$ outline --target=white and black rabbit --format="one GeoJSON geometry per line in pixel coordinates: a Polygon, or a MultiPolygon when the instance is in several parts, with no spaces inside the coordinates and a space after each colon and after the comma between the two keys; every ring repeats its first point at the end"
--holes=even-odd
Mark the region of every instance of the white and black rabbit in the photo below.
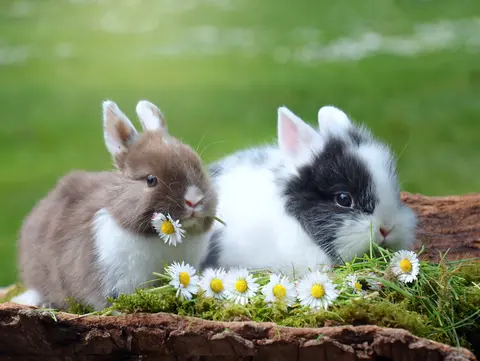
{"type": "Polygon", "coordinates": [[[401,202],[394,157],[387,146],[373,137],[369,130],[352,122],[344,112],[334,106],[323,106],[318,113],[318,129],[314,129],[285,107],[278,108],[278,144],[242,150],[226,157],[210,165],[210,171],[219,198],[218,215],[227,225],[215,225],[212,231],[208,255],[202,265],[202,269],[218,266],[228,268],[239,266],[254,269],[266,268],[289,273],[293,271],[299,274],[322,265],[332,265],[350,260],[356,255],[361,256],[369,249],[371,234],[375,243],[391,249],[406,249],[413,243],[417,219],[413,211],[401,202]]]}
{"type": "Polygon", "coordinates": [[[133,292],[145,282],[151,280],[155,271],[162,272],[166,263],[186,261],[197,268],[208,246],[208,239],[205,232],[212,226],[217,204],[217,195],[197,153],[190,147],[169,134],[163,115],[157,107],[148,101],[140,101],[137,105],[137,113],[144,132],[139,134],[131,122],[113,101],[105,101],[103,105],[103,124],[106,147],[111,154],[117,169],[103,172],[74,171],[61,178],[56,185],[36,206],[26,218],[20,232],[18,256],[21,280],[28,291],[14,298],[13,302],[35,306],[62,308],[66,306],[65,298],[70,297],[100,309],[106,307],[106,297],[133,292]],[[156,212],[167,213],[182,223],[186,232],[186,238],[175,246],[167,244],[160,238],[151,224],[152,215],[156,212]]]}

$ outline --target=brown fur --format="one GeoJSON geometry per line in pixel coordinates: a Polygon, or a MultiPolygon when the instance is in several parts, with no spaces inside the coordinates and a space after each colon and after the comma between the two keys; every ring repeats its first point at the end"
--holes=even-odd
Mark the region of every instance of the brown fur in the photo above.
{"type": "MultiPolygon", "coordinates": [[[[121,152],[114,156],[118,170],[99,172],[73,171],[59,180],[55,187],[37,204],[26,218],[20,232],[19,247],[19,265],[21,278],[25,286],[37,290],[41,295],[45,303],[52,307],[65,308],[65,297],[73,297],[81,300],[86,299],[88,295],[99,291],[101,284],[101,276],[97,267],[93,247],[92,221],[96,212],[105,207],[120,226],[136,234],[147,235],[155,233],[150,223],[153,212],[169,213],[175,220],[184,215],[184,194],[187,186],[193,184],[200,188],[204,194],[205,214],[212,216],[216,213],[217,199],[209,178],[203,170],[202,162],[197,154],[188,146],[168,135],[163,130],[147,131],[140,135],[134,134],[124,123],[108,121],[106,125],[107,131],[116,132],[125,145],[129,143],[133,133],[135,138],[126,151],[121,152]],[[158,184],[154,187],[148,187],[145,180],[149,174],[158,177],[158,184]]],[[[205,217],[202,232],[208,230],[212,224],[212,218],[205,217]]]]}

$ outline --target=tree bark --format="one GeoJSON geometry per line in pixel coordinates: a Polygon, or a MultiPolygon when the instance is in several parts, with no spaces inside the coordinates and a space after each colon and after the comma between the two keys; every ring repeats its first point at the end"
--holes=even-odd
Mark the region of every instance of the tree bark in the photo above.
{"type": "Polygon", "coordinates": [[[402,200],[416,212],[419,220],[416,241],[414,248],[418,250],[423,245],[425,250],[423,257],[433,261],[437,261],[440,255],[448,251],[447,258],[451,260],[480,257],[480,193],[460,196],[430,197],[417,194],[402,193],[402,200]]]}
{"type": "Polygon", "coordinates": [[[289,328],[270,323],[240,322],[215,322],[163,313],[145,315],[139,314],[105,317],[94,316],[84,317],[59,313],[54,318],[51,313],[18,306],[11,303],[0,304],[0,360],[31,361],[67,360],[72,361],[119,360],[224,361],[230,360],[247,361],[259,360],[286,361],[302,361],[319,360],[323,361],[386,360],[409,360],[436,361],[440,360],[471,361],[476,360],[473,354],[462,348],[455,348],[413,336],[405,330],[382,328],[374,326],[350,326],[311,328],[289,328]]]}

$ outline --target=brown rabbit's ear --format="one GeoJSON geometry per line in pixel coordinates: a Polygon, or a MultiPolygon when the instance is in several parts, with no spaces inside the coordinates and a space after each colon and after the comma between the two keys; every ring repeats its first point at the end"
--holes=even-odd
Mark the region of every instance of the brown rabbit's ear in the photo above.
{"type": "Polygon", "coordinates": [[[158,107],[146,100],[142,100],[138,102],[136,107],[136,111],[141,124],[144,131],[154,131],[160,129],[164,130],[164,132],[167,132],[167,128],[164,116],[158,107]]]}
{"type": "Polygon", "coordinates": [[[105,144],[109,152],[114,158],[121,153],[127,151],[132,142],[134,141],[138,134],[134,126],[124,113],[120,110],[115,102],[111,101],[103,101],[103,124],[105,144]]]}

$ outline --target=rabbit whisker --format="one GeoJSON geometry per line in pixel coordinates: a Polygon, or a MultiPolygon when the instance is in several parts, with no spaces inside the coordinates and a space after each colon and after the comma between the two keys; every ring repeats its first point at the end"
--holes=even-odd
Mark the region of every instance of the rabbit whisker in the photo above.
{"type": "Polygon", "coordinates": [[[411,134],[409,134],[409,137],[405,145],[402,150],[397,157],[397,162],[400,159],[407,147],[409,143],[411,138],[411,134]]]}
{"type": "Polygon", "coordinates": [[[166,185],[168,184],[159,178],[157,179],[164,184],[170,191],[171,192],[173,192],[169,185],[166,185]]]}
{"type": "Polygon", "coordinates": [[[216,141],[218,142],[214,142],[210,144],[205,147],[204,148],[199,154],[199,157],[201,157],[205,150],[209,148],[210,146],[221,143],[223,143],[226,141],[216,141]]]}
{"type": "Polygon", "coordinates": [[[180,208],[182,208],[182,204],[181,206],[176,200],[171,197],[172,196],[167,195],[167,199],[171,200],[173,202],[180,208]]]}
{"type": "Polygon", "coordinates": [[[367,232],[361,231],[354,231],[356,232],[352,232],[345,234],[338,235],[336,238],[338,239],[340,238],[344,238],[349,237],[355,235],[361,234],[365,234],[367,232]]]}
{"type": "Polygon", "coordinates": [[[195,150],[198,154],[198,150],[200,146],[206,135],[211,128],[212,124],[205,132],[203,136],[201,138],[195,150]]]}

